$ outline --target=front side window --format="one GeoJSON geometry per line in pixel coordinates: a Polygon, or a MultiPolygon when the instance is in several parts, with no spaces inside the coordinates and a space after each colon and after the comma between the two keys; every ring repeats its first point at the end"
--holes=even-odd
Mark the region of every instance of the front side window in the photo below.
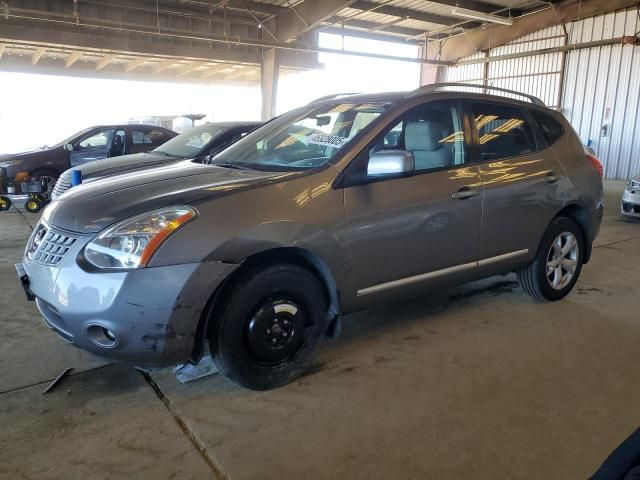
{"type": "Polygon", "coordinates": [[[111,145],[112,140],[114,133],[114,129],[105,129],[96,132],[80,141],[78,145],[78,150],[81,151],[96,150],[100,150],[105,149],[111,145]]]}
{"type": "Polygon", "coordinates": [[[536,148],[534,133],[531,125],[523,110],[513,107],[491,104],[473,104],[473,111],[474,122],[478,137],[478,149],[481,161],[495,160],[505,158],[523,156],[534,152],[536,148]]]}
{"type": "Polygon", "coordinates": [[[445,168],[452,168],[465,163],[465,138],[461,116],[457,102],[430,102],[412,109],[390,125],[377,140],[369,152],[370,155],[375,152],[387,150],[405,150],[411,152],[415,159],[415,171],[424,171],[445,168]]]}
{"type": "Polygon", "coordinates": [[[338,152],[347,145],[365,128],[390,106],[386,103],[370,103],[347,102],[317,106],[307,106],[284,115],[268,123],[254,131],[215,157],[212,163],[269,171],[284,171],[303,170],[321,166],[331,161],[338,152]]]}

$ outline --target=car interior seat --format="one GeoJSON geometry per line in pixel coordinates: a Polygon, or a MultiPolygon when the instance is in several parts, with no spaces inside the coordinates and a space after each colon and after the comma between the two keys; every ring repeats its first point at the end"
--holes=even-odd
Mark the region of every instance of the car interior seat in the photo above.
{"type": "Polygon", "coordinates": [[[415,166],[416,170],[422,170],[438,168],[452,165],[453,159],[453,151],[449,148],[445,148],[444,144],[440,142],[442,138],[443,127],[437,122],[433,120],[407,122],[404,141],[406,149],[412,152],[415,158],[415,166]]]}
{"type": "Polygon", "coordinates": [[[123,154],[124,152],[124,143],[123,139],[121,135],[115,135],[111,148],[110,152],[112,156],[118,156],[123,154]]]}

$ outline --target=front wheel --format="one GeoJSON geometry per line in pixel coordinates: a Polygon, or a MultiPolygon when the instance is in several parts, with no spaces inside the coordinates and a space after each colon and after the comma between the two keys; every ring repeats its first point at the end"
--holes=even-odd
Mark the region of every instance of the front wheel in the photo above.
{"type": "Polygon", "coordinates": [[[230,290],[212,323],[209,335],[211,354],[220,372],[236,383],[253,390],[266,390],[287,384],[302,374],[308,366],[321,344],[326,330],[327,300],[323,286],[312,273],[296,265],[279,264],[247,272],[231,286],[230,290]]]}
{"type": "Polygon", "coordinates": [[[11,201],[8,197],[4,196],[0,196],[0,211],[5,211],[10,209],[12,204],[11,201]]]}
{"type": "Polygon", "coordinates": [[[532,263],[517,272],[519,282],[526,293],[539,300],[554,301],[562,299],[571,291],[577,281],[581,271],[584,254],[584,241],[582,231],[574,221],[565,217],[558,217],[552,221],[544,235],[535,258],[532,263]]]}

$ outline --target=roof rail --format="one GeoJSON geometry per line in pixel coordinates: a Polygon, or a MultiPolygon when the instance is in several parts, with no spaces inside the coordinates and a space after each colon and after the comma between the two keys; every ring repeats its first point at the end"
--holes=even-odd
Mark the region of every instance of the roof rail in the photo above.
{"type": "Polygon", "coordinates": [[[332,99],[337,98],[342,96],[346,96],[355,95],[360,93],[362,92],[349,92],[345,93],[340,93],[332,94],[320,97],[313,100],[308,103],[310,104],[317,103],[323,101],[332,99]]]}
{"type": "Polygon", "coordinates": [[[410,92],[406,97],[411,97],[427,93],[431,93],[436,91],[441,88],[453,87],[468,88],[474,88],[486,90],[491,90],[520,96],[528,99],[531,103],[542,106],[546,106],[544,102],[539,98],[535,96],[520,92],[503,88],[485,85],[458,83],[453,82],[451,83],[439,83],[422,86],[410,92]]]}

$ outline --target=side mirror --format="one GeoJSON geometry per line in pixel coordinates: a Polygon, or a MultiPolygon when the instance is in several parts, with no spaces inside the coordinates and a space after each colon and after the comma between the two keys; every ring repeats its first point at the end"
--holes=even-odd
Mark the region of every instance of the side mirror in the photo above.
{"type": "Polygon", "coordinates": [[[388,150],[376,152],[370,155],[367,170],[367,177],[381,177],[396,176],[400,177],[409,175],[413,173],[415,169],[415,159],[412,152],[404,150],[388,150]]]}
{"type": "Polygon", "coordinates": [[[74,149],[73,145],[70,143],[68,143],[64,145],[64,149],[69,152],[72,152],[74,149]]]}

